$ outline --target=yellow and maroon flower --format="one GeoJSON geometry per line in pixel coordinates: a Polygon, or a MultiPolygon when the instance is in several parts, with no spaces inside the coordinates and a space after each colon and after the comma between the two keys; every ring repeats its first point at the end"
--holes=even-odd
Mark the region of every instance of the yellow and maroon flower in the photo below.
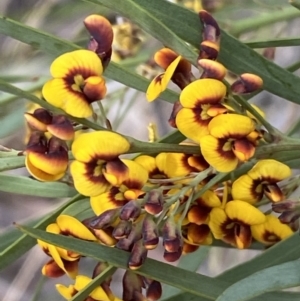
{"type": "Polygon", "coordinates": [[[205,159],[200,155],[190,155],[182,153],[161,153],[155,157],[156,165],[160,171],[164,174],[169,178],[179,177],[188,175],[193,172],[197,172],[202,171],[208,168],[209,166],[205,159]]]}
{"type": "Polygon", "coordinates": [[[120,186],[127,177],[128,175],[128,167],[117,157],[120,155],[125,153],[129,150],[130,146],[129,142],[119,134],[107,131],[95,132],[85,133],[78,136],[72,145],[72,152],[76,160],[70,166],[71,173],[73,177],[75,188],[84,195],[89,196],[97,196],[109,190],[113,186],[120,186]]]}
{"type": "Polygon", "coordinates": [[[201,79],[195,81],[187,86],[181,93],[180,98],[180,102],[183,108],[177,113],[176,120],[176,125],[179,131],[189,138],[197,142],[201,136],[209,134],[208,125],[212,118],[220,114],[227,112],[227,108],[223,105],[221,103],[226,94],[226,87],[222,82],[215,79],[201,79]]]}
{"type": "Polygon", "coordinates": [[[132,160],[122,159],[123,165],[124,163],[128,170],[127,176],[119,187],[112,187],[110,190],[99,195],[93,196],[90,199],[91,206],[96,215],[99,215],[108,210],[122,207],[131,200],[135,200],[145,192],[142,189],[148,179],[148,172],[144,167],[132,160]]]}
{"type": "Polygon", "coordinates": [[[269,246],[274,244],[292,235],[293,233],[292,229],[287,225],[286,224],[282,224],[278,218],[272,215],[267,215],[264,223],[257,225],[253,225],[251,226],[251,230],[253,238],[262,243],[269,246]]]}
{"type": "Polygon", "coordinates": [[[55,137],[52,137],[48,140],[43,133],[39,132],[33,132],[30,137],[29,141],[26,148],[26,157],[25,164],[28,171],[33,177],[41,181],[55,181],[60,179],[64,176],[68,166],[68,150],[67,146],[65,142],[55,137]]]}
{"type": "Polygon", "coordinates": [[[72,116],[81,118],[90,117],[93,112],[91,105],[92,102],[103,99],[106,93],[106,87],[104,78],[101,76],[103,71],[102,63],[99,57],[93,51],[85,50],[76,50],[76,51],[65,53],[54,60],[50,68],[50,71],[53,78],[45,84],[42,90],[43,97],[52,105],[61,109],[72,116]]]}
{"type": "Polygon", "coordinates": [[[183,228],[183,234],[184,242],[190,245],[198,246],[201,245],[208,245],[212,244],[213,239],[212,234],[208,225],[204,224],[198,225],[194,223],[189,224],[183,228]]]}
{"type": "Polygon", "coordinates": [[[255,124],[253,120],[246,116],[234,114],[223,114],[215,117],[211,120],[208,126],[208,130],[209,134],[201,137],[200,140],[200,145],[201,151],[206,161],[218,171],[221,172],[229,172],[235,169],[240,161],[244,162],[249,160],[255,154],[255,144],[253,141],[251,134],[255,129],[255,124]]]}
{"type": "Polygon", "coordinates": [[[62,115],[54,115],[47,110],[43,108],[38,108],[31,113],[27,111],[24,115],[26,120],[32,131],[48,132],[54,136],[62,140],[72,140],[74,137],[74,131],[73,127],[71,123],[66,116],[62,115]]]}
{"type": "Polygon", "coordinates": [[[209,215],[212,209],[217,207],[221,207],[221,201],[214,191],[210,190],[207,190],[202,196],[195,200],[195,205],[192,206],[189,210],[187,216],[189,222],[194,224],[199,225],[205,224],[209,222],[209,215]]]}
{"type": "Polygon", "coordinates": [[[234,200],[227,203],[224,209],[220,207],[213,208],[210,213],[209,222],[209,226],[215,238],[223,240],[225,242],[237,247],[237,248],[242,249],[249,247],[252,241],[252,236],[250,226],[257,225],[264,223],[266,219],[264,214],[260,210],[244,201],[234,200]]]}
{"type": "MultiPolygon", "coordinates": [[[[69,300],[73,297],[80,291],[84,289],[92,280],[92,279],[86,276],[82,275],[81,275],[76,276],[76,277],[74,285],[70,285],[67,287],[61,284],[56,284],[56,288],[60,294],[61,295],[67,300],[69,300]]],[[[97,286],[89,295],[90,296],[83,300],[87,301],[115,301],[120,300],[114,296],[107,285],[106,284],[105,289],[101,286],[97,286]]]]}
{"type": "Polygon", "coordinates": [[[168,84],[171,80],[176,84],[182,89],[191,81],[190,79],[191,65],[189,62],[180,56],[178,56],[175,52],[168,48],[164,48],[155,53],[154,59],[157,64],[165,70],[165,72],[158,75],[152,80],[147,90],[146,95],[148,101],[152,101],[156,99],[167,87],[168,84]]]}
{"type": "Polygon", "coordinates": [[[291,176],[291,172],[290,168],[286,165],[282,163],[272,159],[268,159],[266,160],[262,160],[255,164],[253,168],[245,174],[240,177],[233,183],[232,188],[232,192],[233,198],[245,201],[249,203],[253,204],[261,200],[264,195],[268,197],[272,202],[277,202],[283,200],[284,196],[281,190],[278,186],[277,183],[291,176]]]}
{"type": "MultiPolygon", "coordinates": [[[[58,277],[65,273],[71,278],[75,278],[78,272],[78,262],[81,256],[80,254],[58,247],[52,245],[41,240],[37,240],[38,243],[46,254],[53,258],[43,267],[42,271],[44,275],[51,277],[58,277]]],[[[97,241],[97,238],[92,234],[90,230],[74,217],[66,215],[61,215],[57,217],[56,223],[53,223],[47,226],[46,231],[52,233],[56,234],[60,234],[68,236],[72,236],[78,238],[89,241],[97,241]]]]}

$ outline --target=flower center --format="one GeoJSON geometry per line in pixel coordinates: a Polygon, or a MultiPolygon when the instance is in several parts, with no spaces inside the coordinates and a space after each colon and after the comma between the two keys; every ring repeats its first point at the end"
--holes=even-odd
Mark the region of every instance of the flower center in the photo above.
{"type": "Polygon", "coordinates": [[[84,79],[82,75],[81,74],[77,74],[73,77],[74,83],[71,87],[73,91],[80,92],[82,93],[82,91],[84,84],[84,79]]]}

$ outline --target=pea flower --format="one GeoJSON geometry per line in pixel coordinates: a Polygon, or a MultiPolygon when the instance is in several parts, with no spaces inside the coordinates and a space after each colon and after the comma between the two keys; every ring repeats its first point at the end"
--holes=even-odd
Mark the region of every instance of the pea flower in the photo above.
{"type": "Polygon", "coordinates": [[[267,215],[264,223],[257,225],[252,225],[251,228],[252,236],[258,241],[264,244],[269,246],[274,244],[292,235],[293,233],[292,229],[287,225],[280,222],[280,220],[276,217],[272,215],[267,215]]]}
{"type": "MultiPolygon", "coordinates": [[[[42,268],[42,273],[50,277],[58,277],[66,273],[70,277],[74,279],[78,272],[78,262],[81,256],[80,254],[58,247],[52,245],[41,240],[37,240],[38,243],[44,251],[47,254],[53,258],[42,268]]],[[[51,233],[58,234],[62,234],[67,236],[71,236],[90,241],[97,241],[97,239],[90,231],[90,230],[74,217],[66,215],[61,215],[57,217],[56,222],[51,224],[47,226],[46,231],[51,233]]]]}
{"type": "Polygon", "coordinates": [[[130,148],[130,144],[125,138],[118,134],[107,131],[99,131],[95,132],[85,133],[78,136],[72,145],[72,150],[75,160],[70,167],[71,173],[73,177],[75,188],[84,195],[89,196],[96,196],[108,191],[113,186],[119,186],[127,176],[128,172],[128,167],[117,157],[120,155],[127,152],[130,148]]]}
{"type": "Polygon", "coordinates": [[[208,125],[212,118],[220,114],[227,112],[227,108],[223,105],[221,103],[226,94],[226,87],[222,82],[215,79],[207,79],[196,80],[183,89],[180,95],[180,102],[182,107],[177,114],[176,119],[176,125],[179,131],[187,137],[197,142],[199,141],[200,137],[209,134],[208,125]]]}
{"type": "Polygon", "coordinates": [[[68,150],[67,146],[65,142],[55,137],[52,137],[48,140],[44,134],[40,132],[35,131],[31,135],[28,143],[26,149],[26,157],[25,164],[28,171],[33,177],[41,181],[55,181],[60,179],[64,176],[68,166],[68,150]]]}
{"type": "Polygon", "coordinates": [[[172,50],[167,48],[163,48],[155,54],[154,59],[157,64],[165,70],[165,72],[158,75],[152,80],[147,90],[146,95],[148,101],[152,101],[156,99],[167,87],[167,86],[171,79],[175,84],[177,84],[182,90],[190,81],[191,64],[186,60],[180,56],[179,56],[172,50]]]}
{"type": "Polygon", "coordinates": [[[232,192],[233,198],[237,198],[252,204],[256,203],[262,199],[263,195],[267,196],[272,202],[277,202],[283,200],[284,196],[277,183],[291,176],[291,172],[290,168],[286,165],[282,163],[272,159],[268,159],[266,160],[262,160],[255,164],[253,168],[245,174],[235,180],[232,186],[232,192]]]}
{"type": "Polygon", "coordinates": [[[103,69],[102,63],[97,54],[89,50],[77,50],[71,52],[65,53],[54,60],[50,68],[50,72],[53,78],[44,84],[42,91],[43,96],[50,104],[63,110],[67,113],[75,117],[82,118],[90,117],[93,112],[91,105],[92,102],[103,99],[106,93],[106,87],[104,78],[102,77],[103,69]]]}
{"type": "Polygon", "coordinates": [[[123,159],[122,161],[128,169],[128,173],[126,178],[119,187],[113,187],[108,191],[96,196],[92,196],[90,199],[91,206],[95,214],[99,215],[108,210],[121,207],[128,203],[131,200],[135,200],[141,195],[145,193],[142,189],[148,179],[148,172],[139,164],[131,160],[123,159]]]}
{"type": "Polygon", "coordinates": [[[255,129],[255,123],[250,117],[234,114],[223,114],[215,117],[211,120],[208,126],[209,134],[201,137],[200,140],[200,146],[202,154],[207,162],[219,172],[229,172],[235,169],[240,161],[244,162],[249,160],[255,154],[255,144],[253,141],[251,134],[255,129]]]}
{"type": "MultiPolygon", "coordinates": [[[[61,284],[57,284],[56,287],[57,291],[67,300],[69,300],[86,287],[92,280],[92,279],[86,276],[82,275],[78,275],[75,280],[75,281],[74,285],[70,285],[67,287],[61,284]]],[[[113,295],[109,287],[106,284],[105,289],[101,286],[96,287],[89,295],[90,296],[84,300],[86,301],[121,301],[121,300],[113,295]]]]}
{"type": "Polygon", "coordinates": [[[249,203],[238,200],[229,201],[226,205],[224,209],[219,207],[213,208],[210,213],[209,221],[208,225],[216,239],[221,239],[226,242],[240,249],[243,249],[249,247],[252,241],[251,226],[260,224],[264,223],[266,219],[264,214],[257,208],[249,204],[249,203]]]}

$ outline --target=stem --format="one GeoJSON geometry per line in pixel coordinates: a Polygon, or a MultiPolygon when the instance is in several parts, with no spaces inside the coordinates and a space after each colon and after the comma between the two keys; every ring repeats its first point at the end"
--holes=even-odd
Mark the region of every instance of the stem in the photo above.
{"type": "Polygon", "coordinates": [[[269,133],[274,135],[278,135],[282,136],[282,134],[269,123],[256,111],[254,107],[253,107],[244,99],[240,96],[238,95],[234,95],[234,99],[242,106],[254,116],[266,129],[269,133]]]}
{"type": "Polygon", "coordinates": [[[126,137],[129,141],[131,145],[130,150],[126,153],[137,153],[141,152],[145,154],[155,154],[163,152],[173,152],[177,153],[194,154],[200,154],[200,150],[199,146],[181,145],[165,143],[141,142],[130,137],[126,137]]]}
{"type": "Polygon", "coordinates": [[[290,20],[296,18],[300,16],[300,12],[294,8],[292,7],[288,7],[277,11],[272,11],[268,13],[262,14],[257,17],[252,17],[239,21],[235,22],[230,30],[230,33],[235,36],[237,36],[243,33],[253,30],[255,30],[264,26],[270,25],[280,21],[290,20]]]}
{"type": "Polygon", "coordinates": [[[98,106],[100,110],[100,112],[102,117],[105,121],[106,128],[109,130],[112,130],[111,124],[109,120],[107,119],[105,111],[101,101],[97,101],[98,106]]]}
{"type": "Polygon", "coordinates": [[[185,217],[186,216],[192,202],[194,198],[193,199],[194,195],[195,189],[195,186],[192,190],[190,195],[186,203],[185,204],[184,210],[181,215],[178,221],[179,228],[181,228],[182,223],[185,217]]]}

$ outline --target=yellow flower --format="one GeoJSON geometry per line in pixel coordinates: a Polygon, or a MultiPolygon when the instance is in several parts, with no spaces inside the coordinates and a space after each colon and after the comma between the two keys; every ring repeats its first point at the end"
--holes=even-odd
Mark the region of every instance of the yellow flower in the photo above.
{"type": "Polygon", "coordinates": [[[201,151],[206,161],[215,168],[218,172],[229,172],[233,170],[237,167],[239,161],[243,162],[248,160],[255,154],[255,145],[251,139],[247,139],[247,136],[251,134],[255,129],[255,124],[253,120],[246,116],[234,114],[223,114],[215,117],[211,120],[208,126],[209,134],[200,138],[200,145],[201,151]]]}
{"type": "MultiPolygon", "coordinates": [[[[80,291],[84,289],[92,280],[92,279],[86,276],[82,275],[78,275],[75,280],[75,284],[74,285],[70,285],[67,287],[61,284],[56,284],[56,288],[61,295],[67,300],[71,299],[74,296],[80,291]]],[[[108,287],[105,288],[109,290],[108,294],[101,286],[98,286],[90,293],[88,298],[84,299],[86,300],[105,301],[114,301],[114,297],[108,287]]]]}
{"type": "Polygon", "coordinates": [[[226,94],[226,87],[222,82],[215,79],[206,79],[196,80],[183,89],[180,95],[180,102],[182,107],[177,114],[176,119],[176,125],[179,131],[187,137],[197,142],[201,136],[209,134],[208,125],[212,118],[227,111],[226,107],[221,104],[222,101],[226,94]]]}
{"type": "Polygon", "coordinates": [[[43,97],[52,105],[61,109],[72,116],[81,118],[90,117],[93,112],[91,105],[92,102],[99,100],[105,97],[106,91],[105,81],[102,75],[103,69],[101,61],[95,52],[87,50],[76,50],[76,51],[65,53],[54,60],[50,68],[50,71],[53,78],[45,84],[42,90],[43,97]]]}
{"type": "Polygon", "coordinates": [[[283,200],[284,196],[280,189],[276,183],[281,181],[291,176],[291,172],[290,168],[286,165],[280,162],[270,159],[259,161],[248,173],[241,176],[233,183],[232,188],[232,192],[233,198],[245,201],[249,203],[253,204],[261,200],[264,194],[268,197],[271,201],[276,202],[283,200]]]}
{"type": "MultiPolygon", "coordinates": [[[[41,240],[37,241],[45,253],[52,257],[52,260],[45,265],[42,270],[43,274],[50,277],[58,277],[65,273],[71,278],[75,278],[78,272],[78,262],[81,256],[80,254],[52,245],[41,240]]],[[[63,235],[76,237],[84,240],[91,241],[97,241],[97,238],[92,234],[90,230],[74,217],[66,215],[61,215],[57,217],[56,222],[51,224],[47,226],[46,231],[51,233],[58,234],[63,234],[63,235]]]]}
{"type": "Polygon", "coordinates": [[[165,70],[165,72],[158,75],[152,80],[147,90],[146,95],[148,101],[152,101],[156,99],[167,87],[168,84],[171,80],[176,84],[182,89],[184,88],[189,80],[191,68],[191,64],[186,60],[179,56],[173,51],[167,48],[163,48],[155,54],[154,59],[157,64],[165,70]]]}
{"type": "Polygon", "coordinates": [[[278,218],[272,215],[268,215],[266,216],[266,220],[263,224],[255,225],[251,226],[251,229],[253,237],[254,238],[258,241],[267,245],[272,245],[292,235],[294,233],[293,232],[289,226],[285,224],[282,224],[278,219],[278,218]]]}
{"type": "Polygon", "coordinates": [[[109,190],[113,186],[119,186],[126,179],[128,171],[127,166],[117,157],[120,155],[127,152],[130,148],[130,144],[125,138],[118,134],[107,131],[99,131],[95,132],[85,133],[78,136],[72,145],[72,152],[76,160],[70,166],[71,173],[73,177],[75,188],[82,194],[88,196],[96,196],[109,190]]]}
{"type": "Polygon", "coordinates": [[[134,161],[130,160],[123,159],[122,162],[126,165],[128,169],[128,173],[126,178],[120,186],[111,188],[108,192],[103,193],[97,196],[90,197],[91,206],[96,215],[99,215],[108,210],[115,208],[121,207],[131,200],[135,200],[141,195],[145,193],[142,189],[148,179],[148,171],[139,164],[134,161]]]}
{"type": "Polygon", "coordinates": [[[264,214],[260,210],[245,202],[238,200],[234,200],[227,203],[224,209],[220,207],[213,208],[210,213],[209,223],[209,227],[213,234],[216,239],[221,239],[226,242],[240,249],[243,249],[249,247],[252,241],[252,237],[251,233],[250,226],[257,225],[264,223],[266,218],[264,214]]]}
{"type": "Polygon", "coordinates": [[[67,169],[68,165],[68,151],[67,146],[64,142],[57,138],[53,137],[48,140],[43,133],[39,132],[33,132],[30,137],[26,150],[26,157],[25,164],[28,171],[33,177],[41,181],[54,181],[58,180],[63,177],[67,169]]]}

